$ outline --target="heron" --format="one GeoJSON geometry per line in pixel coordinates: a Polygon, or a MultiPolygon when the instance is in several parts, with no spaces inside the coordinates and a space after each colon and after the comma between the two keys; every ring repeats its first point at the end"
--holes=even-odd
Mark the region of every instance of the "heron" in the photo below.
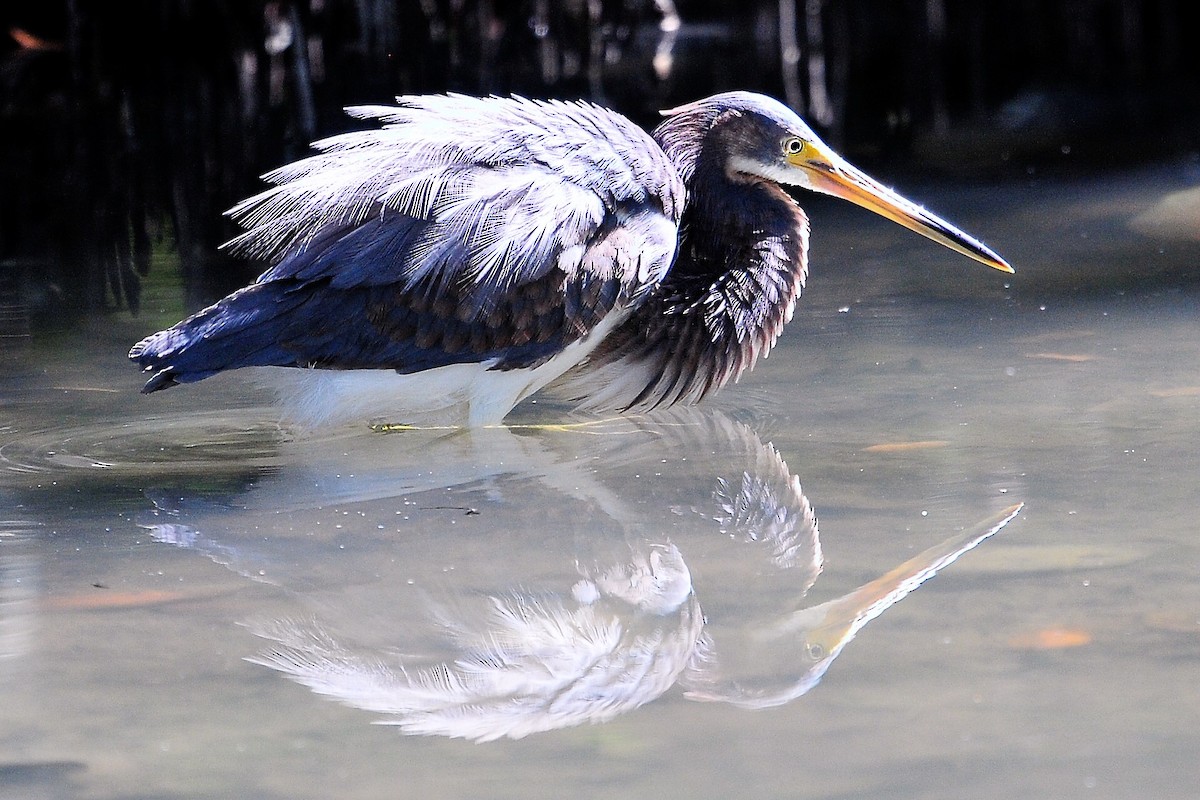
{"type": "Polygon", "coordinates": [[[760,94],[735,90],[662,112],[665,118],[650,134],[614,111],[586,102],[452,94],[398,97],[395,105],[351,107],[348,114],[376,125],[316,142],[315,154],[263,176],[271,186],[227,212],[245,230],[225,246],[268,265],[254,283],[135,345],[128,356],[150,374],[142,393],[198,381],[224,371],[252,366],[281,395],[287,417],[305,425],[363,420],[470,426],[496,425],[522,400],[548,386],[582,407],[626,412],[699,401],[744,374],[773,347],[793,312],[808,275],[809,220],[785,186],[842,197],[996,270],[1013,272],[1005,260],[981,242],[847,163],[786,105],[760,94]]]}

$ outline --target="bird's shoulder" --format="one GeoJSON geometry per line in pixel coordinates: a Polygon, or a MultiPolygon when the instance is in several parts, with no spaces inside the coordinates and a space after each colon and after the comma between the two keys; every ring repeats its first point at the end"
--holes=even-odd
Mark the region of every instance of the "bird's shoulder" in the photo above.
{"type": "Polygon", "coordinates": [[[595,331],[608,316],[640,305],[667,274],[677,251],[684,188],[666,156],[647,134],[624,117],[589,104],[442,96],[401,99],[396,107],[356,109],[355,116],[378,120],[383,127],[341,135],[317,144],[318,154],[267,175],[274,187],[234,208],[232,214],[247,230],[234,244],[271,264],[256,282],[256,294],[225,302],[205,325],[217,325],[225,338],[270,355],[271,362],[345,368],[391,368],[407,373],[453,363],[485,361],[504,369],[537,365],[595,331]]]}
{"type": "Polygon", "coordinates": [[[471,226],[487,228],[489,235],[533,236],[554,229],[565,250],[579,243],[573,239],[599,228],[611,214],[654,213],[677,225],[683,213],[685,189],[677,170],[652,136],[625,117],[591,103],[451,95],[399,97],[395,106],[364,106],[347,109],[351,116],[380,123],[379,127],[347,132],[315,143],[316,154],[264,175],[274,186],[232,208],[229,214],[247,229],[229,245],[258,258],[280,261],[335,229],[346,229],[391,211],[417,221],[469,219],[471,226]]]}

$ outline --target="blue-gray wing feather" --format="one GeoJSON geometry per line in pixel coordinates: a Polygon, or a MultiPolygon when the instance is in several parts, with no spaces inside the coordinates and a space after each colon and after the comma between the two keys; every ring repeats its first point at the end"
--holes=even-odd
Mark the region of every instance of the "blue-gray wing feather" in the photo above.
{"type": "Polygon", "coordinates": [[[202,378],[221,370],[252,365],[287,365],[338,368],[388,368],[409,372],[462,361],[491,361],[498,369],[536,365],[584,335],[616,306],[638,304],[666,273],[675,255],[676,231],[684,200],[682,182],[662,151],[647,134],[622,117],[590,104],[454,96],[400,97],[398,106],[350,109],[355,116],[383,121],[383,128],[340,135],[316,144],[320,153],[265,176],[277,185],[235,207],[230,214],[247,229],[228,246],[272,263],[255,284],[134,347],[130,357],[157,373],[145,390],[202,378]]]}

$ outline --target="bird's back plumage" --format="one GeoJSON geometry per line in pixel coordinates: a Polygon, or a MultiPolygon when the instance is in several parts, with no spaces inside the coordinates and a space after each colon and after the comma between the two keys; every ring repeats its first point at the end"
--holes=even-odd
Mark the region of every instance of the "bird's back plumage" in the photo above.
{"type": "MultiPolygon", "coordinates": [[[[129,356],[152,374],[143,391],[194,381],[224,370],[252,366],[387,370],[408,375],[460,365],[477,365],[482,371],[539,370],[529,386],[517,386],[513,404],[583,358],[599,338],[589,336],[609,315],[621,316],[642,302],[665,275],[674,258],[685,193],[677,172],[650,136],[623,117],[590,104],[454,96],[400,97],[398,106],[350,109],[354,116],[382,121],[383,128],[340,135],[316,144],[319,154],[266,175],[275,186],[235,207],[230,215],[247,229],[230,247],[271,264],[255,283],[136,345],[129,356]],[[572,362],[538,370],[569,350],[572,362]]],[[[414,412],[398,397],[396,413],[414,412]]]]}

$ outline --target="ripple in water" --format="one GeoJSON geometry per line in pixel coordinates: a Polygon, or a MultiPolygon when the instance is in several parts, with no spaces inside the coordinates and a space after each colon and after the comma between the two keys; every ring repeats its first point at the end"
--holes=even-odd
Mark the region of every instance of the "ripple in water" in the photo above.
{"type": "Polygon", "coordinates": [[[91,474],[122,472],[145,474],[168,470],[173,473],[203,471],[232,466],[257,468],[275,466],[280,445],[288,436],[273,419],[240,409],[237,419],[228,411],[189,414],[185,417],[155,418],[26,431],[0,429],[0,475],[91,474]]]}

